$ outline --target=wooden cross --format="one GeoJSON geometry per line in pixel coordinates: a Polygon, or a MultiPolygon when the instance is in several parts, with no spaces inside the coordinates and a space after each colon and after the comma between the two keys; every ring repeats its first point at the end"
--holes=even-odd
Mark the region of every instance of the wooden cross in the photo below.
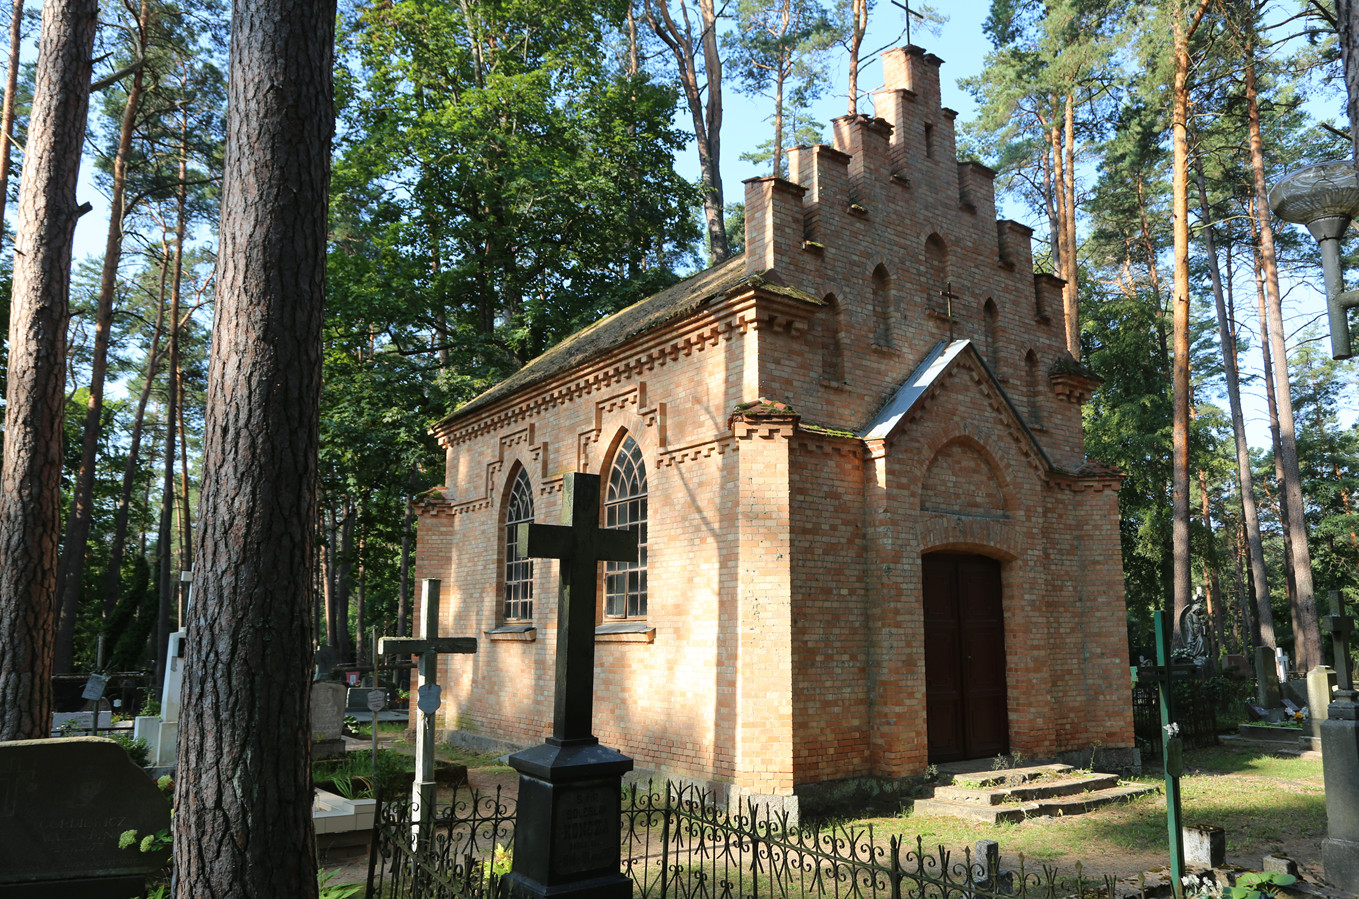
{"type": "Polygon", "coordinates": [[[910,0],[903,0],[903,2],[898,2],[898,0],[891,0],[892,4],[903,10],[905,15],[906,32],[906,40],[907,46],[912,46],[911,33],[911,17],[914,16],[919,19],[924,20],[923,14],[910,8],[910,0]]]}
{"type": "MultiPolygon", "coordinates": [[[[418,637],[383,637],[378,640],[377,654],[398,653],[419,656],[417,671],[418,740],[416,746],[416,778],[412,790],[414,831],[419,835],[419,823],[426,807],[433,818],[437,786],[434,773],[435,749],[434,723],[437,710],[442,703],[440,696],[441,689],[437,682],[437,660],[440,653],[471,654],[477,651],[477,638],[438,637],[440,580],[425,578],[422,582],[422,615],[418,637]]],[[[375,713],[373,725],[376,734],[377,721],[375,713]]]]}
{"type": "Polygon", "coordinates": [[[552,743],[559,745],[592,741],[595,609],[600,561],[635,562],[638,554],[638,533],[634,530],[600,528],[600,476],[573,472],[564,475],[563,489],[562,525],[549,525],[532,522],[519,525],[517,540],[524,557],[553,558],[561,561],[556,648],[556,678],[552,743]]]}
{"type": "Polygon", "coordinates": [[[939,291],[939,295],[945,300],[945,309],[949,325],[949,339],[951,343],[954,339],[954,322],[952,304],[952,300],[961,298],[952,291],[951,281],[949,281],[944,289],[939,291]]]}

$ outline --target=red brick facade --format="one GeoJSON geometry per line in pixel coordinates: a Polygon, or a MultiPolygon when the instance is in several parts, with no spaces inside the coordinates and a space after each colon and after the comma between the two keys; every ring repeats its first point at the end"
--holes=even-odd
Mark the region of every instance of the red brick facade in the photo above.
{"type": "Polygon", "coordinates": [[[792,795],[803,786],[846,778],[915,776],[928,765],[921,555],[941,551],[976,553],[1001,561],[1010,748],[1030,757],[1133,746],[1115,476],[1085,461],[1079,407],[1093,383],[1066,353],[1059,280],[1032,272],[1028,228],[995,218],[990,170],[954,159],[953,112],[939,107],[938,59],[912,47],[885,55],[886,87],[874,96],[879,116],[836,119],[835,145],[794,150],[789,181],[766,177],[746,183],[746,254],[583,331],[434,428],[448,455],[445,486],[421,506],[416,576],[443,581],[444,634],[479,636],[479,651],[442,662],[444,729],[522,746],[541,742],[551,723],[557,563],[535,561],[532,618],[503,627],[504,518],[513,479],[523,468],[532,487],[535,520],[557,522],[562,474],[572,470],[604,474],[625,433],[641,447],[648,482],[648,607],[644,619],[606,620],[601,589],[597,643],[595,733],[644,767],[729,785],[739,794],[792,795]]]}

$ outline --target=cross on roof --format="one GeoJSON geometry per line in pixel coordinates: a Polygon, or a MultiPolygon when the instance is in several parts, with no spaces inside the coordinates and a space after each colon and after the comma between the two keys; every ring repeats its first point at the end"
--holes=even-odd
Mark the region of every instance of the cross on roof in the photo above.
{"type": "Polygon", "coordinates": [[[911,33],[911,17],[914,16],[919,19],[924,20],[923,14],[910,8],[910,0],[891,0],[892,4],[903,10],[905,15],[906,35],[907,46],[912,46],[911,33]]]}
{"type": "Polygon", "coordinates": [[[954,323],[952,301],[961,297],[952,291],[951,281],[949,281],[944,289],[939,291],[939,295],[945,299],[945,307],[949,325],[949,337],[950,343],[954,338],[954,323]]]}
{"type": "Polygon", "coordinates": [[[637,557],[638,533],[634,530],[600,528],[600,476],[571,472],[564,475],[562,525],[549,525],[532,522],[519,525],[518,543],[524,556],[561,559],[556,652],[556,677],[553,736],[549,743],[592,742],[592,714],[594,657],[595,605],[599,561],[634,562],[637,557]]]}

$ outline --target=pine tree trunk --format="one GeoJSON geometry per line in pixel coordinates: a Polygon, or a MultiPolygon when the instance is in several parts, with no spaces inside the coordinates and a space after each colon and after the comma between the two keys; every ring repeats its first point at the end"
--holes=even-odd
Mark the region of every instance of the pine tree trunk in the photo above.
{"type": "Polygon", "coordinates": [[[13,0],[10,30],[10,52],[3,103],[0,113],[0,235],[2,235],[7,203],[8,189],[12,163],[13,129],[15,114],[15,96],[18,87],[24,8],[24,0],[13,0]]]}
{"type": "Polygon", "coordinates": [[[235,0],[232,13],[228,115],[213,341],[207,392],[200,515],[182,705],[195,712],[181,719],[174,838],[175,897],[182,899],[216,896],[317,897],[317,863],[312,816],[309,687],[313,665],[311,620],[325,260],[333,108],[332,75],[336,6],[327,0],[235,0]]]}
{"type": "Polygon", "coordinates": [[[1344,80],[1346,88],[1346,111],[1350,126],[1352,145],[1352,157],[1355,167],[1359,170],[1359,4],[1352,0],[1336,0],[1337,33],[1340,46],[1344,80]]]}
{"type": "Polygon", "coordinates": [[[1220,346],[1223,354],[1224,372],[1234,436],[1240,497],[1256,606],[1259,611],[1259,639],[1272,648],[1276,647],[1272,611],[1270,604],[1264,554],[1250,460],[1250,450],[1245,429],[1240,390],[1237,346],[1227,309],[1214,235],[1213,220],[1208,200],[1201,158],[1195,154],[1196,178],[1204,227],[1202,232],[1213,290],[1220,346]]]}
{"type": "Polygon", "coordinates": [[[129,441],[128,455],[124,470],[118,503],[116,507],[113,533],[110,542],[109,560],[105,578],[103,615],[106,621],[112,617],[121,595],[121,572],[130,508],[131,495],[139,465],[139,459],[145,412],[155,380],[160,354],[160,337],[165,313],[164,304],[164,283],[168,266],[168,254],[162,254],[161,281],[162,290],[153,331],[152,343],[147,356],[147,372],[139,398],[129,441]]]}
{"type": "Polygon", "coordinates": [[[1260,253],[1264,271],[1275,389],[1280,429],[1280,461],[1283,471],[1281,507],[1287,507],[1288,525],[1285,531],[1286,542],[1293,564],[1296,593],[1293,602],[1295,663],[1300,676],[1322,663],[1320,631],[1315,602],[1310,555],[1308,545],[1285,344],[1275,244],[1268,202],[1259,112],[1256,96],[1254,56],[1253,49],[1248,47],[1245,76],[1247,108],[1250,133],[1250,152],[1260,237],[1260,253]]]}
{"type": "Polygon", "coordinates": [[[1065,242],[1066,250],[1064,278],[1066,282],[1063,291],[1067,348],[1076,360],[1081,360],[1079,309],[1077,241],[1074,172],[1074,96],[1068,95],[1065,101],[1064,132],[1063,142],[1066,159],[1064,169],[1065,178],[1063,183],[1066,233],[1065,242]]]}
{"type": "Polygon", "coordinates": [[[85,133],[98,5],[92,0],[48,0],[43,6],[34,95],[18,203],[8,346],[7,389],[0,488],[0,741],[49,736],[52,707],[51,679],[57,618],[56,587],[61,506],[62,439],[65,402],[64,387],[72,246],[76,220],[89,207],[78,207],[75,193],[85,133]]]}
{"type": "Polygon", "coordinates": [[[722,60],[719,52],[717,18],[712,0],[698,0],[701,33],[696,40],[690,31],[686,9],[682,26],[672,17],[667,0],[645,0],[646,18],[651,29],[670,51],[692,120],[700,166],[700,179],[709,249],[713,264],[725,261],[730,254],[725,225],[725,209],[720,166],[720,136],[723,114],[722,85],[722,60]],[[703,57],[702,71],[706,76],[706,84],[700,84],[696,55],[701,50],[703,57]]]}
{"type": "MultiPolygon", "coordinates": [[[[83,431],[82,453],[63,540],[57,591],[60,614],[54,666],[55,673],[69,673],[73,663],[75,625],[82,588],[92,514],[96,454],[102,432],[102,409],[117,276],[122,254],[124,202],[128,159],[143,86],[143,70],[139,68],[132,74],[120,124],[118,147],[112,161],[112,181],[110,195],[110,213],[97,307],[91,366],[91,378],[83,431]]],[[[144,56],[151,6],[143,0],[137,21],[138,54],[144,56]]]]}
{"type": "Polygon", "coordinates": [[[1174,80],[1172,92],[1173,168],[1172,183],[1174,255],[1172,388],[1173,396],[1172,504],[1173,588],[1174,641],[1177,646],[1183,645],[1182,618],[1191,601],[1191,573],[1189,516],[1189,419],[1190,397],[1189,328],[1189,231],[1187,217],[1188,150],[1186,129],[1188,105],[1189,34],[1178,16],[1174,21],[1174,80]]]}

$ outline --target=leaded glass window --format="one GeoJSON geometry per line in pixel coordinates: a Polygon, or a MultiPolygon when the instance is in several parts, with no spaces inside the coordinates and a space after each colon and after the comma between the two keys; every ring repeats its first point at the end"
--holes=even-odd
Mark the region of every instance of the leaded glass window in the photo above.
{"type": "Polygon", "coordinates": [[[530,482],[522,467],[517,473],[510,495],[505,522],[504,620],[509,621],[529,620],[532,616],[532,595],[533,561],[522,556],[519,551],[517,530],[519,525],[533,520],[533,502],[530,482]]]}
{"type": "Polygon", "coordinates": [[[638,534],[638,558],[635,563],[607,562],[605,582],[605,616],[612,618],[642,618],[647,614],[647,478],[641,450],[633,438],[628,434],[618,447],[609,474],[604,506],[605,526],[611,528],[634,528],[638,534]]]}

